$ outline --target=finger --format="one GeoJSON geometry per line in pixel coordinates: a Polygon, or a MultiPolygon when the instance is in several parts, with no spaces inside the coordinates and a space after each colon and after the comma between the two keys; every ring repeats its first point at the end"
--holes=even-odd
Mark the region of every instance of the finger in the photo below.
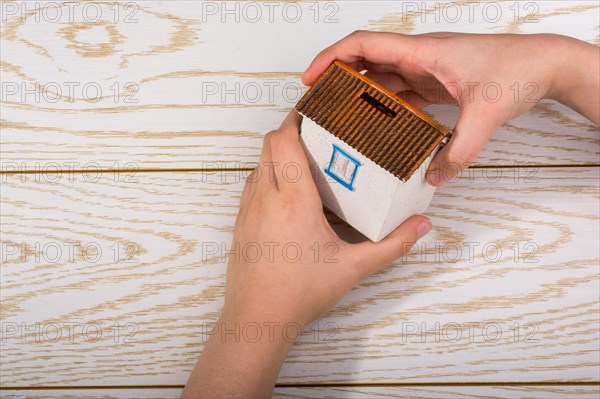
{"type": "Polygon", "coordinates": [[[407,90],[395,94],[406,102],[407,102],[416,108],[421,109],[426,107],[431,104],[430,102],[425,99],[420,95],[416,92],[411,90],[407,90]]]}
{"type": "Polygon", "coordinates": [[[376,272],[388,264],[402,256],[411,249],[412,245],[431,230],[431,222],[425,216],[419,215],[415,215],[408,219],[389,235],[377,243],[368,240],[351,246],[352,258],[358,260],[357,269],[358,275],[361,280],[366,277],[376,272]]]}
{"type": "Polygon", "coordinates": [[[391,33],[358,31],[347,36],[336,43],[320,52],[315,58],[302,76],[302,82],[307,85],[312,85],[320,74],[335,60],[339,60],[359,70],[366,69],[367,63],[385,66],[388,72],[396,71],[402,60],[404,53],[413,53],[414,39],[410,36],[391,33]]]}
{"type": "Polygon", "coordinates": [[[401,92],[406,90],[410,90],[411,88],[400,75],[392,72],[375,72],[368,70],[364,75],[379,84],[383,86],[389,90],[393,92],[401,92]]]}
{"type": "Polygon", "coordinates": [[[472,165],[476,158],[492,135],[502,123],[499,117],[485,107],[470,107],[462,110],[450,140],[434,157],[427,171],[427,181],[434,186],[442,186],[455,177],[463,170],[472,165]]]}
{"type": "Polygon", "coordinates": [[[277,132],[273,136],[271,142],[273,163],[278,183],[278,189],[281,191],[286,191],[296,190],[306,195],[319,197],[314,181],[310,172],[310,166],[303,146],[300,141],[299,132],[300,123],[303,118],[293,109],[288,115],[277,132]]]}
{"type": "Polygon", "coordinates": [[[242,192],[240,198],[240,208],[244,206],[247,202],[249,197],[250,197],[251,191],[253,191],[253,187],[256,182],[256,175],[257,173],[255,168],[248,176],[247,176],[245,184],[242,192]]]}
{"type": "Polygon", "coordinates": [[[253,196],[256,190],[265,189],[269,190],[277,188],[277,180],[273,168],[272,145],[272,138],[276,131],[273,131],[266,134],[264,138],[262,150],[258,167],[254,171],[255,174],[252,180],[251,191],[250,196],[253,196]]]}

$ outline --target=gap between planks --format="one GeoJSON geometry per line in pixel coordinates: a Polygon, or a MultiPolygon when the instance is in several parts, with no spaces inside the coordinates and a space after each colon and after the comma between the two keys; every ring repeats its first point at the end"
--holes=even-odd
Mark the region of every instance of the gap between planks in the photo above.
{"type": "MultiPolygon", "coordinates": [[[[400,387],[423,386],[436,386],[440,387],[449,386],[459,387],[466,386],[596,386],[600,385],[600,380],[598,381],[577,382],[571,381],[524,381],[502,382],[388,382],[368,383],[370,382],[348,383],[318,383],[296,384],[286,383],[280,384],[276,384],[274,388],[308,388],[331,387],[400,387]]],[[[101,385],[61,386],[16,386],[0,387],[5,390],[70,390],[95,389],[183,389],[185,385],[171,384],[163,385],[101,385]]]]}
{"type": "MultiPolygon", "coordinates": [[[[250,172],[255,168],[144,168],[132,170],[133,169],[107,168],[108,169],[101,168],[91,171],[100,173],[123,172],[145,173],[192,172],[250,172]]],[[[600,163],[585,163],[576,165],[572,164],[518,164],[478,165],[472,166],[467,169],[510,169],[527,167],[532,168],[581,168],[600,167],[600,163]]],[[[79,174],[91,172],[90,170],[82,169],[71,169],[66,171],[58,170],[26,170],[0,171],[0,175],[29,175],[42,173],[45,174],[79,174]]]]}

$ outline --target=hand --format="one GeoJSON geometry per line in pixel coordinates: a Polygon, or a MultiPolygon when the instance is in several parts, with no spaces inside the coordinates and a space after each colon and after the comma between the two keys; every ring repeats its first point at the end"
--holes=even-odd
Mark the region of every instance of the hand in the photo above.
{"type": "Polygon", "coordinates": [[[462,110],[450,141],[434,158],[428,171],[428,183],[441,186],[471,164],[498,127],[531,109],[541,98],[551,98],[564,103],[597,123],[600,119],[599,86],[600,53],[597,47],[568,37],[548,34],[532,35],[482,35],[451,33],[435,33],[411,36],[391,33],[381,33],[357,31],[319,53],[302,77],[304,84],[311,85],[333,60],[341,60],[359,71],[367,70],[366,75],[399,95],[403,99],[419,108],[435,103],[457,103],[462,110]]]}
{"type": "Polygon", "coordinates": [[[299,138],[300,115],[292,110],[278,130],[266,135],[260,161],[260,167],[249,176],[241,197],[239,213],[236,222],[227,272],[224,308],[218,323],[220,330],[234,331],[237,322],[241,329],[252,324],[253,342],[235,341],[235,333],[211,335],[186,387],[184,395],[197,396],[226,397],[269,396],[282,363],[295,338],[282,335],[283,325],[297,325],[299,330],[328,311],[346,293],[361,280],[404,254],[416,241],[430,230],[431,224],[425,216],[412,216],[387,237],[378,243],[367,241],[355,244],[346,243],[338,237],[326,220],[319,195],[311,174],[307,158],[299,138]],[[259,340],[254,340],[256,326],[262,327],[259,340]]]}
{"type": "Polygon", "coordinates": [[[431,224],[424,216],[412,217],[379,244],[368,241],[352,245],[340,239],[327,222],[316,186],[311,175],[308,162],[298,135],[300,116],[292,110],[279,130],[266,135],[260,162],[261,168],[260,177],[255,170],[249,178],[241,198],[240,210],[236,221],[233,245],[242,249],[262,248],[262,256],[257,260],[243,258],[238,262],[230,260],[227,275],[224,314],[232,314],[237,317],[250,315],[281,321],[294,321],[304,326],[326,313],[343,295],[364,278],[402,255],[408,243],[412,243],[429,231],[431,224]],[[272,243],[272,255],[268,249],[266,243],[272,243]]]}

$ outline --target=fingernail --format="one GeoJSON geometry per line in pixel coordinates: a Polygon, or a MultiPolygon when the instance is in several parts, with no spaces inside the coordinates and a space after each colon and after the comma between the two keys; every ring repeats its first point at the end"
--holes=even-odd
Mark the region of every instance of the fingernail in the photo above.
{"type": "Polygon", "coordinates": [[[437,186],[443,183],[442,175],[441,170],[436,168],[428,172],[428,182],[432,185],[437,186]]]}
{"type": "Polygon", "coordinates": [[[432,227],[431,222],[428,220],[419,223],[416,229],[418,238],[422,238],[423,237],[430,232],[430,231],[432,227]]]}

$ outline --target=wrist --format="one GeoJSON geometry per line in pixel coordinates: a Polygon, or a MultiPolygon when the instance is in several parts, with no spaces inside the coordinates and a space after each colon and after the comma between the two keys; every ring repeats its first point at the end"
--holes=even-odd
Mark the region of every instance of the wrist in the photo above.
{"type": "Polygon", "coordinates": [[[551,35],[557,38],[554,43],[552,64],[554,64],[554,71],[551,82],[551,89],[546,97],[559,102],[578,112],[595,123],[600,123],[598,88],[600,87],[600,77],[598,73],[600,69],[600,50],[598,46],[565,36],[551,35]]]}
{"type": "Polygon", "coordinates": [[[261,314],[240,314],[232,312],[223,311],[215,325],[211,333],[211,337],[217,337],[223,343],[229,343],[239,345],[245,345],[251,348],[263,348],[260,350],[268,349],[265,353],[277,354],[278,353],[287,353],[302,333],[304,326],[296,321],[285,319],[278,317],[271,317],[261,314]]]}
{"type": "Polygon", "coordinates": [[[270,397],[279,372],[293,341],[275,333],[276,323],[246,317],[242,318],[232,318],[227,314],[222,314],[210,331],[206,333],[209,337],[183,393],[184,397],[246,398],[255,397],[270,397]]]}
{"type": "Polygon", "coordinates": [[[544,83],[546,87],[546,91],[542,95],[542,99],[551,99],[557,101],[564,95],[565,80],[570,78],[570,67],[567,57],[563,56],[567,52],[569,38],[567,37],[555,34],[541,34],[542,42],[541,47],[543,56],[538,56],[539,68],[540,72],[543,71],[544,83]]]}
{"type": "Polygon", "coordinates": [[[547,64],[552,66],[550,74],[549,90],[544,97],[550,99],[569,105],[573,102],[572,97],[580,94],[579,89],[588,84],[583,68],[589,67],[589,63],[585,62],[585,52],[589,51],[588,44],[573,38],[565,36],[553,34],[547,34],[548,59],[544,60],[547,64]]]}

